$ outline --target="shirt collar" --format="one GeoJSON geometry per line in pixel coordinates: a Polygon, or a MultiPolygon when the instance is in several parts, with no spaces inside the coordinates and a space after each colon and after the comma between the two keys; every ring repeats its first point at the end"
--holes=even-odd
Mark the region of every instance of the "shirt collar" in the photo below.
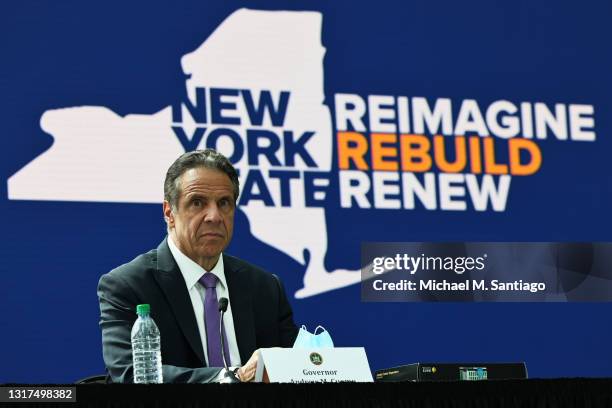
{"type": "Polygon", "coordinates": [[[220,255],[218,261],[211,271],[207,271],[187,256],[181,252],[174,242],[172,237],[168,236],[167,242],[170,250],[185,280],[188,290],[191,290],[193,287],[205,273],[212,273],[216,275],[225,289],[227,287],[224,271],[223,253],[220,255]]]}

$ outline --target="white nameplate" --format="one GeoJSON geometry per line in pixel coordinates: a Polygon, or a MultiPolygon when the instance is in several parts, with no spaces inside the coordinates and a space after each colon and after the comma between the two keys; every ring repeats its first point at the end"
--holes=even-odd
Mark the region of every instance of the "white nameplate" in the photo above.
{"type": "Polygon", "coordinates": [[[342,381],[359,382],[373,382],[373,380],[364,347],[355,348],[332,348],[310,349],[275,348],[260,349],[259,357],[255,379],[256,382],[289,383],[320,382],[338,382],[342,381]]]}

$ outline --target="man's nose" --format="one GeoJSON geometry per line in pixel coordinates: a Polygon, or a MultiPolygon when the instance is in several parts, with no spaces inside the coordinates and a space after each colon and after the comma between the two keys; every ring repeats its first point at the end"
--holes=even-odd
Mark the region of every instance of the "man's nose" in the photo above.
{"type": "Polygon", "coordinates": [[[207,209],[207,211],[205,217],[205,221],[208,222],[212,223],[221,222],[222,218],[221,215],[220,210],[216,203],[211,203],[207,209]]]}

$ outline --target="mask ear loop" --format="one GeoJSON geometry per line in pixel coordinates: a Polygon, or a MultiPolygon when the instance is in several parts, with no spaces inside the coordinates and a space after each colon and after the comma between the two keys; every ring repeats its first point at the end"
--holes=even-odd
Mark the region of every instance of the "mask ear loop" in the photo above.
{"type": "Polygon", "coordinates": [[[319,325],[319,327],[318,325],[313,333],[315,335],[322,334],[320,333],[317,334],[317,331],[319,328],[322,329],[322,332],[327,332],[327,331],[324,327],[319,325]]]}
{"type": "Polygon", "coordinates": [[[302,325],[301,328],[303,330],[308,331],[306,325],[302,325]]]}

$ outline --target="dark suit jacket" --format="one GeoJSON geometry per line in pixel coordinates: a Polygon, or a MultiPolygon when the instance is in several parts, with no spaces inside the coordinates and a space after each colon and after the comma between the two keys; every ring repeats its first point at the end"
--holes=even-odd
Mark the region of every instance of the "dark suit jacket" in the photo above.
{"type": "MultiPolygon", "coordinates": [[[[97,287],[101,314],[100,325],[102,332],[103,355],[106,366],[113,382],[133,382],[131,338],[131,329],[137,317],[136,308],[137,304],[147,303],[151,305],[151,315],[160,330],[164,382],[212,382],[219,374],[220,368],[206,367],[205,359],[193,308],[184,279],[169,249],[166,238],[157,248],[146,253],[102,276],[97,287]]],[[[237,258],[224,254],[224,270],[229,291],[236,336],[242,364],[246,363],[256,349],[276,346],[291,348],[298,330],[293,321],[292,311],[280,280],[275,276],[237,258]]]]}

